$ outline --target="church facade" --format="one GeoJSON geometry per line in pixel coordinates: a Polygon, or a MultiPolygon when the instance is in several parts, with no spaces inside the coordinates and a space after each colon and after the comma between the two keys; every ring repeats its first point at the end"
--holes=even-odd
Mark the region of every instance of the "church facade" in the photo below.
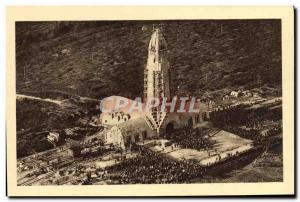
{"type": "MultiPolygon", "coordinates": [[[[106,134],[105,138],[106,144],[112,144],[124,149],[128,143],[141,141],[146,139],[156,137],[154,138],[165,137],[165,133],[170,133],[174,130],[185,127],[193,127],[202,122],[209,119],[209,112],[211,111],[211,107],[206,103],[202,103],[198,102],[199,113],[185,113],[171,112],[167,109],[161,110],[161,104],[158,105],[147,110],[142,113],[136,113],[128,112],[128,108],[120,109],[120,113],[127,114],[120,119],[113,118],[110,122],[106,117],[115,117],[112,112],[108,113],[102,113],[100,116],[101,124],[110,126],[111,130],[106,134]]],[[[170,67],[168,59],[168,53],[167,44],[162,32],[160,29],[154,29],[149,43],[147,64],[144,70],[144,94],[142,103],[138,104],[145,106],[146,101],[154,98],[160,100],[166,99],[169,103],[174,96],[170,93],[170,67]]],[[[186,105],[190,105],[191,101],[186,99],[186,105]]],[[[129,99],[129,103],[137,102],[129,99]]]]}

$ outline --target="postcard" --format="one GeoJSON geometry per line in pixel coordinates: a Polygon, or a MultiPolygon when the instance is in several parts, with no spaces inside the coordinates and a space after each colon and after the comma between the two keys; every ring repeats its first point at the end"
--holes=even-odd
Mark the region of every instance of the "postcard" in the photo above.
{"type": "Polygon", "coordinates": [[[20,7],[7,7],[7,100],[6,105],[7,137],[7,195],[12,197],[25,196],[84,196],[227,196],[294,195],[295,160],[294,135],[294,7],[138,7],[94,7],[88,6],[66,7],[36,6],[20,7]]]}

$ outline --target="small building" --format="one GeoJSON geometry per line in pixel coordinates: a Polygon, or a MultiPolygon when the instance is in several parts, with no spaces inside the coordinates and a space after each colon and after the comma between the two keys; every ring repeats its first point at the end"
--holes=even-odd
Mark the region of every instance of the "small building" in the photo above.
{"type": "Polygon", "coordinates": [[[238,97],[239,96],[239,92],[235,91],[231,91],[230,96],[233,97],[238,97]]]}
{"type": "Polygon", "coordinates": [[[224,97],[223,95],[223,100],[229,100],[230,99],[229,95],[225,95],[224,97]]]}
{"type": "Polygon", "coordinates": [[[78,131],[80,130],[80,127],[75,127],[73,128],[68,128],[64,130],[65,134],[68,136],[76,136],[78,131]]]}
{"type": "Polygon", "coordinates": [[[59,133],[55,132],[49,132],[49,134],[47,136],[47,140],[53,143],[57,143],[59,140],[59,133]]]}
{"type": "Polygon", "coordinates": [[[68,48],[61,50],[61,54],[69,56],[71,55],[71,48],[68,48]]]}
{"type": "Polygon", "coordinates": [[[125,149],[129,144],[134,143],[145,140],[145,139],[153,137],[156,135],[155,131],[154,131],[149,127],[144,118],[139,118],[115,125],[105,134],[105,143],[108,144],[112,144],[123,149],[125,149]]]}
{"type": "Polygon", "coordinates": [[[57,158],[49,160],[49,164],[52,165],[60,163],[59,162],[57,158]]]}

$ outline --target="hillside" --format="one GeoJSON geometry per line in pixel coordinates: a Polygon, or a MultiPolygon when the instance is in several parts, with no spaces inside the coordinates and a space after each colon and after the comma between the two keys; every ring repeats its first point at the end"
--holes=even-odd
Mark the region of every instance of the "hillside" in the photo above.
{"type": "Polygon", "coordinates": [[[57,90],[73,94],[95,98],[100,98],[112,95],[118,95],[131,98],[142,95],[143,87],[143,70],[146,64],[148,42],[152,31],[152,24],[163,23],[163,31],[169,48],[169,60],[172,71],[172,85],[173,91],[180,85],[182,90],[198,95],[203,92],[243,86],[247,88],[255,88],[263,86],[277,89],[281,89],[281,33],[280,20],[239,20],[187,21],[120,21],[112,22],[108,21],[88,22],[16,22],[16,30],[17,92],[25,94],[29,92],[37,92],[57,90]]]}
{"type": "MultiPolygon", "coordinates": [[[[83,98],[75,98],[59,100],[54,100],[28,96],[17,95],[16,109],[17,113],[16,121],[17,125],[17,153],[18,157],[26,156],[35,152],[43,151],[53,147],[47,140],[48,131],[60,131],[61,140],[64,141],[62,130],[66,128],[79,127],[86,128],[88,123],[94,115],[98,115],[99,111],[96,107],[99,102],[92,100],[87,100],[83,98]]],[[[50,95],[54,96],[53,93],[50,95]]]]}

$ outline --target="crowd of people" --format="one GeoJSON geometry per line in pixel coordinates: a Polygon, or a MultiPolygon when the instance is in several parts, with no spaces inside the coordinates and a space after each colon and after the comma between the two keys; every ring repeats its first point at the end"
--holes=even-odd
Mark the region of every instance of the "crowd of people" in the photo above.
{"type": "Polygon", "coordinates": [[[186,148],[200,150],[202,149],[207,150],[212,147],[212,145],[215,143],[213,142],[207,138],[203,137],[210,132],[209,129],[202,129],[196,128],[198,129],[189,129],[177,130],[173,132],[173,134],[168,137],[171,141],[176,143],[180,145],[181,147],[186,148]]]}
{"type": "Polygon", "coordinates": [[[130,159],[107,169],[108,173],[114,174],[118,180],[120,184],[150,184],[154,183],[158,184],[167,183],[189,183],[192,179],[203,176],[204,170],[205,169],[197,165],[192,162],[181,162],[170,159],[165,157],[161,154],[156,153],[148,150],[143,150],[141,155],[136,158],[130,159]]]}
{"type": "Polygon", "coordinates": [[[278,121],[282,120],[282,113],[281,108],[273,109],[269,109],[268,107],[252,108],[236,107],[238,108],[234,108],[226,110],[211,113],[211,120],[215,126],[220,127],[221,127],[228,124],[237,126],[241,125],[245,125],[248,127],[252,127],[265,120],[278,121]]]}
{"type": "Polygon", "coordinates": [[[241,107],[237,107],[237,108],[215,112],[211,114],[211,122],[217,127],[233,133],[248,139],[257,140],[255,141],[262,139],[261,132],[263,130],[268,129],[267,136],[277,134],[279,134],[281,130],[281,126],[274,124],[265,124],[266,120],[273,123],[279,123],[282,119],[282,115],[281,108],[275,109],[270,109],[267,107],[263,107],[251,109],[246,109],[241,107]],[[241,126],[248,128],[246,129],[242,129],[241,126]]]}

